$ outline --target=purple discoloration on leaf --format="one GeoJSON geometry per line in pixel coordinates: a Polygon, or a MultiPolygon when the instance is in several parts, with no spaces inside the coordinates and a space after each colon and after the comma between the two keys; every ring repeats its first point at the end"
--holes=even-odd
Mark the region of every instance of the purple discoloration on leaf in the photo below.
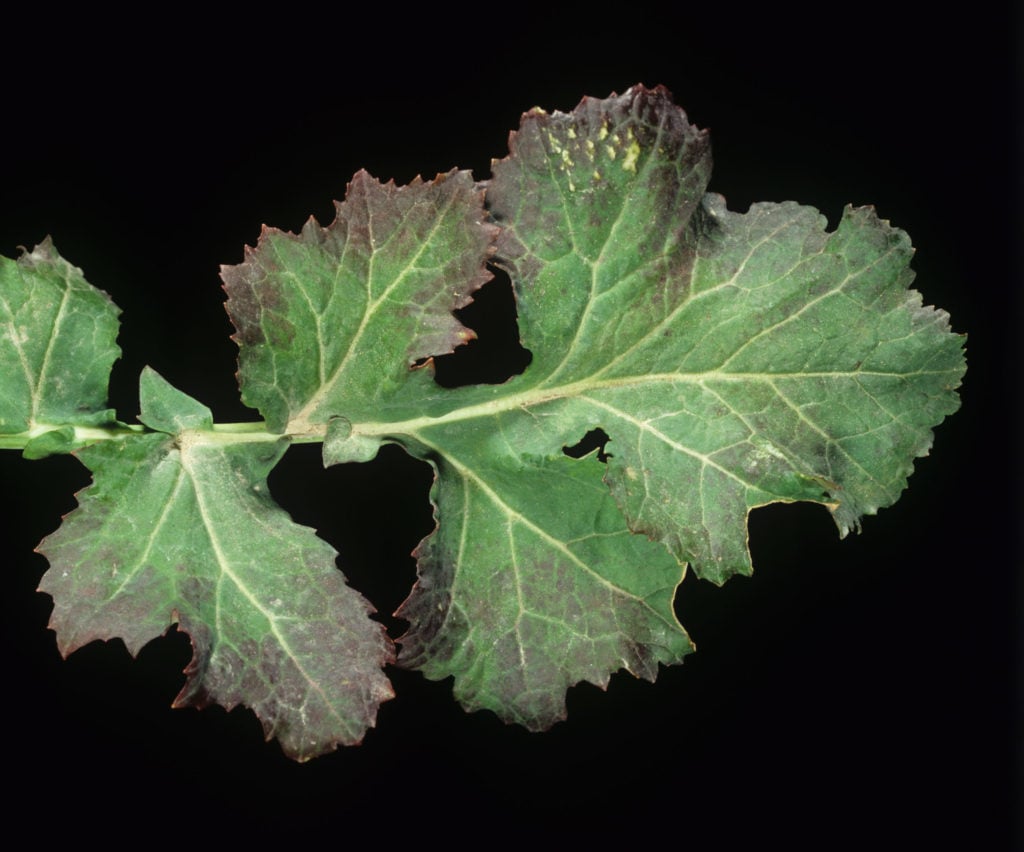
{"type": "Polygon", "coordinates": [[[603,100],[586,98],[570,113],[528,112],[487,185],[458,170],[400,188],[358,172],[328,227],[310,219],[297,235],[266,227],[241,264],[223,269],[244,401],[259,409],[267,423],[215,425],[210,411],[146,369],[140,383],[140,426],[126,427],[101,408],[114,347],[116,308],[46,243],[0,269],[0,436],[35,456],[74,449],[96,477],[62,527],[39,546],[52,564],[39,588],[55,598],[51,624],[64,655],[94,640],[121,637],[132,654],[176,623],[189,634],[194,652],[175,706],[248,705],[288,755],[301,760],[361,739],[392,690],[381,668],[394,660],[393,647],[369,605],[334,568],[335,550],[290,519],[269,497],[266,478],[290,440],[323,440],[325,464],[372,459],[382,442],[396,442],[433,466],[436,529],[415,549],[419,577],[398,615],[409,620],[400,662],[434,679],[452,676],[459,701],[537,730],[564,718],[566,689],[582,680],[603,688],[618,669],[649,680],[693,650],[674,613],[674,595],[687,566],[714,582],[751,570],[746,524],[751,509],[773,502],[813,501],[829,507],[842,534],[899,497],[916,459],[931,447],[933,427],[959,406],[955,391],[964,372],[963,339],[911,289],[910,238],[868,208],[847,209],[833,233],[818,211],[793,202],[756,204],[740,215],[706,189],[711,164],[707,133],[692,126],[664,89],[638,87],[603,100]],[[530,367],[501,385],[444,389],[431,381],[431,361],[473,336],[453,315],[486,280],[491,256],[511,276],[530,367]],[[606,449],[596,457],[576,442],[599,429],[606,449]]]}
{"type": "Polygon", "coordinates": [[[373,607],[347,584],[334,564],[335,551],[307,528],[295,524],[266,495],[266,473],[277,462],[287,445],[199,445],[182,448],[173,436],[157,434],[128,443],[101,443],[79,454],[95,475],[95,483],[79,495],[80,506],[39,547],[51,564],[39,587],[55,599],[51,625],[64,655],[92,641],[121,637],[133,655],[175,622],[190,635],[194,654],[175,706],[220,704],[229,709],[241,703],[255,711],[268,738],[276,737],[287,754],[302,761],[340,745],[357,743],[374,722],[378,705],[393,695],[381,668],[393,660],[393,648],[381,625],[369,618],[373,607]]]}
{"type": "Polygon", "coordinates": [[[453,171],[426,182],[417,177],[410,185],[381,184],[362,170],[352,179],[344,201],[336,204],[335,222],[323,228],[311,218],[298,235],[264,227],[256,249],[247,248],[243,264],[223,267],[222,275],[239,348],[239,376],[245,402],[259,409],[275,430],[294,420],[306,427],[325,423],[333,416],[375,412],[400,395],[416,361],[448,353],[474,336],[452,314],[471,301],[472,293],[492,277],[486,268],[498,229],[486,221],[482,192],[468,172],[453,171]]]}

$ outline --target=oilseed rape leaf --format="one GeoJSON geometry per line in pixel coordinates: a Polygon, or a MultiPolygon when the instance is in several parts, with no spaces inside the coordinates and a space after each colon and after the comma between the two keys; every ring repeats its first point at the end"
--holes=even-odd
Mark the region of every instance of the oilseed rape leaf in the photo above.
{"type": "Polygon", "coordinates": [[[420,547],[420,580],[400,613],[412,622],[399,659],[431,677],[454,676],[455,692],[468,708],[485,707],[530,727],[546,727],[563,715],[563,687],[583,679],[602,686],[617,667],[653,678],[657,662],[677,662],[690,647],[670,608],[683,563],[719,584],[733,573],[751,573],[746,521],[751,509],[772,502],[812,501],[827,505],[843,535],[863,516],[896,501],[917,458],[931,446],[931,428],[959,405],[954,390],[963,372],[962,338],[949,332],[948,317],[909,291],[910,240],[867,209],[848,209],[834,234],[815,210],[792,203],[754,205],[746,214],[730,213],[720,197],[704,193],[709,167],[706,135],[690,126],[664,90],[635,89],[604,101],[586,100],[571,114],[528,113],[488,187],[488,210],[501,228],[496,259],[513,278],[524,343],[535,355],[528,369],[499,388],[467,391],[464,405],[449,414],[404,425],[412,448],[435,466],[438,530],[420,547]],[[561,451],[598,427],[610,437],[603,484],[595,464],[569,461],[561,451]],[[583,517],[590,536],[574,526],[583,517]]]}
{"type": "Polygon", "coordinates": [[[249,706],[287,754],[300,761],[362,739],[393,690],[382,669],[391,662],[452,683],[462,705],[538,731],[565,717],[567,688],[583,681],[604,688],[619,669],[649,680],[694,650],[676,615],[676,595],[687,570],[716,583],[753,570],[747,538],[750,511],[769,503],[816,502],[829,510],[842,536],[899,498],[936,425],[958,408],[964,338],[912,288],[910,238],[867,207],[847,208],[833,231],[818,210],[790,201],[754,204],[740,214],[708,190],[710,142],[663,89],[637,86],[618,96],[585,99],[570,113],[530,110],[486,182],[456,170],[401,187],[356,173],[329,226],[310,219],[297,235],[266,227],[239,264],[221,269],[236,334],[242,399],[265,419],[257,423],[217,423],[212,411],[146,367],[140,378],[138,424],[119,423],[105,407],[107,380],[116,355],[117,308],[46,242],[16,261],[0,260],[0,447],[21,449],[27,458],[72,451],[95,476],[74,510],[39,547],[52,564],[39,587],[55,599],[51,623],[63,654],[94,641],[121,637],[132,654],[176,624],[192,638],[193,656],[177,705],[249,706]],[[267,477],[293,442],[322,443],[324,465],[371,461],[383,444],[396,444],[431,467],[434,528],[416,547],[417,581],[396,614],[409,623],[398,652],[368,602],[336,570],[334,549],[288,516],[268,494],[267,477]],[[433,379],[433,361],[474,337],[455,315],[491,277],[492,263],[511,279],[521,340],[533,361],[503,384],[444,387],[433,379]],[[574,458],[581,438],[603,433],[602,450],[574,458]]]}
{"type": "MultiPolygon", "coordinates": [[[[393,695],[381,668],[392,659],[392,646],[367,601],[347,585],[334,563],[336,552],[307,528],[294,523],[269,497],[265,477],[286,450],[287,442],[219,442],[216,433],[183,430],[172,435],[156,431],[124,442],[102,441],[77,453],[94,475],[94,483],[81,493],[78,508],[39,547],[51,564],[39,588],[54,598],[51,625],[64,655],[94,640],[121,637],[132,654],[176,623],[190,636],[194,654],[176,706],[219,704],[229,709],[241,703],[256,712],[268,739],[276,737],[287,755],[302,761],[342,744],[358,743],[374,721],[379,704],[393,695]]],[[[140,420],[156,424],[163,416],[162,404],[172,395],[182,398],[187,417],[203,408],[148,370],[140,420]]]]}
{"type": "Polygon", "coordinates": [[[706,135],[691,127],[665,91],[638,88],[604,101],[585,100],[573,114],[529,113],[488,189],[490,211],[502,228],[497,257],[511,272],[519,303],[524,343],[536,353],[533,365],[514,382],[524,409],[545,411],[547,429],[569,445],[591,429],[602,427],[613,441],[607,481],[632,528],[664,542],[675,556],[718,583],[734,572],[750,573],[745,521],[750,509],[771,502],[805,500],[827,504],[843,535],[865,514],[892,504],[904,488],[914,460],[931,446],[931,428],[959,406],[955,390],[963,373],[962,338],[951,333],[946,313],[922,306],[920,295],[909,289],[911,246],[906,234],[878,218],[871,208],[848,209],[834,234],[818,211],[792,203],[753,205],[746,214],[729,212],[720,196],[703,193],[709,171],[706,135]]]}
{"type": "MultiPolygon", "coordinates": [[[[49,237],[32,250],[24,252],[16,261],[0,257],[0,361],[5,367],[0,373],[0,434],[29,432],[32,438],[73,425],[85,426],[113,421],[113,413],[106,409],[110,368],[121,353],[116,343],[119,310],[106,294],[86,282],[81,270],[61,258],[49,237]]],[[[64,441],[55,435],[36,445],[36,456],[69,449],[73,442],[64,429],[64,441]]]]}
{"type": "Polygon", "coordinates": [[[434,679],[455,675],[455,695],[467,709],[490,709],[503,719],[538,731],[565,717],[565,689],[583,680],[605,687],[612,672],[621,668],[653,682],[660,664],[678,664],[693,646],[673,613],[674,590],[683,578],[683,567],[660,546],[630,532],[601,479],[601,465],[593,458],[492,456],[480,453],[473,426],[448,436],[435,464],[439,475],[432,495],[441,524],[418,550],[420,577],[413,593],[396,614],[411,621],[411,629],[402,639],[402,662],[434,679]]]}
{"type": "Polygon", "coordinates": [[[247,249],[243,264],[223,268],[228,310],[238,331],[240,381],[245,402],[259,410],[272,429],[296,433],[325,424],[334,415],[351,420],[373,418],[397,404],[399,393],[411,382],[430,383],[408,369],[419,360],[446,353],[473,336],[451,313],[471,301],[471,293],[492,277],[484,267],[497,229],[484,222],[483,195],[467,172],[454,171],[426,183],[418,179],[406,187],[380,183],[363,171],[355,176],[332,224],[324,228],[311,218],[298,235],[265,228],[255,249],[247,249]]]}

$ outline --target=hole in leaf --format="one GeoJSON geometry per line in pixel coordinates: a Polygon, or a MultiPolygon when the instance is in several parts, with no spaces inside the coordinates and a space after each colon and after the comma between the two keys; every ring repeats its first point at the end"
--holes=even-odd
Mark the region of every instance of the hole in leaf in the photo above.
{"type": "Polygon", "coordinates": [[[601,463],[606,463],[611,454],[606,451],[606,445],[610,439],[603,430],[598,428],[587,432],[581,440],[576,445],[563,447],[563,452],[573,458],[581,458],[597,450],[597,458],[601,463]]]}
{"type": "Polygon", "coordinates": [[[490,266],[494,278],[474,293],[472,303],[454,313],[459,320],[477,333],[478,337],[447,355],[435,358],[435,380],[439,385],[450,388],[474,384],[499,384],[523,372],[532,359],[531,353],[520,345],[515,301],[510,280],[506,272],[490,266]]]}

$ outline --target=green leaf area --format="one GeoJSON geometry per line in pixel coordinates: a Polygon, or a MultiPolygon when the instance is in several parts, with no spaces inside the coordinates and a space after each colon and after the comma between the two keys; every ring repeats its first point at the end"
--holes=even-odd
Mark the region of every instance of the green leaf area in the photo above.
{"type": "Polygon", "coordinates": [[[334,564],[336,552],[309,529],[297,525],[270,499],[265,478],[284,453],[288,442],[223,442],[202,427],[212,427],[211,413],[148,370],[143,375],[140,420],[158,430],[172,427],[175,435],[157,431],[129,440],[100,442],[78,453],[96,479],[80,496],[80,506],[39,548],[52,564],[39,587],[55,599],[51,622],[64,655],[96,639],[122,638],[132,654],[175,622],[190,634],[194,655],[176,705],[245,704],[256,712],[268,737],[276,736],[287,754],[304,760],[341,744],[355,744],[373,723],[379,703],[393,694],[380,668],[393,659],[392,645],[381,625],[367,618],[373,608],[346,584],[334,564]]]}
{"type": "MultiPolygon", "coordinates": [[[[223,269],[229,312],[236,327],[242,397],[266,423],[214,425],[210,412],[148,371],[143,376],[141,425],[90,433],[67,403],[49,409],[54,374],[71,375],[73,345],[51,320],[28,329],[17,310],[24,260],[0,268],[5,287],[4,354],[16,366],[1,381],[21,395],[0,423],[25,440],[34,423],[71,431],[70,443],[96,475],[77,509],[41,547],[53,564],[41,587],[55,597],[53,624],[65,652],[96,638],[123,637],[132,652],[176,621],[191,634],[196,652],[180,702],[250,705],[288,753],[300,759],[360,738],[390,690],[380,668],[391,660],[390,644],[365,603],[333,567],[334,552],[272,505],[265,478],[289,441],[323,441],[325,464],[368,460],[383,443],[396,443],[433,466],[436,530],[417,547],[418,581],[397,614],[410,622],[397,663],[453,682],[460,702],[538,730],[564,717],[566,688],[583,680],[603,686],[619,668],[649,679],[693,650],[672,606],[686,567],[717,583],[751,571],[746,522],[750,509],[773,502],[814,501],[829,508],[842,534],[898,498],[938,423],[959,406],[955,391],[964,372],[963,339],[910,288],[910,239],[867,208],[847,209],[834,233],[816,210],[790,202],[758,204],[740,215],[707,190],[710,143],[662,89],[635,88],[603,100],[587,98],[570,114],[529,111],[486,184],[457,171],[399,188],[358,173],[330,226],[310,221],[297,235],[266,228],[240,264],[223,269]],[[503,384],[444,389],[432,381],[431,359],[473,337],[452,315],[488,279],[490,261],[508,271],[514,287],[522,342],[533,354],[528,369],[503,384]],[[606,455],[573,459],[562,451],[596,428],[608,434],[606,455]]],[[[92,376],[79,391],[90,417],[102,409],[92,376]]],[[[64,311],[98,319],[104,306],[71,307],[64,311]]],[[[94,347],[102,335],[73,330],[94,347]]]]}
{"type": "Polygon", "coordinates": [[[30,252],[25,252],[16,262],[0,257],[0,364],[4,365],[0,385],[0,435],[22,434],[26,457],[35,458],[55,452],[67,452],[74,442],[74,428],[112,423],[115,417],[106,407],[108,375],[121,350],[116,344],[119,311],[106,294],[90,285],[78,268],[63,260],[48,238],[30,252]]]}

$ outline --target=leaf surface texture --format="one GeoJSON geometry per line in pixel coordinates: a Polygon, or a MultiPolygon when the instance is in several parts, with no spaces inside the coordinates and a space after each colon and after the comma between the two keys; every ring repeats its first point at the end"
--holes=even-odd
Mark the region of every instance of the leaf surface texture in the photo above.
{"type": "MultiPolygon", "coordinates": [[[[201,432],[183,431],[173,435],[156,432],[126,443],[102,442],[78,453],[94,475],[94,483],[80,495],[80,505],[39,548],[52,564],[39,588],[55,598],[51,624],[65,655],[93,640],[121,637],[132,654],[176,623],[191,636],[194,655],[175,705],[244,704],[254,710],[268,737],[278,738],[285,753],[302,761],[342,744],[356,744],[374,722],[378,705],[393,694],[381,669],[394,655],[382,626],[368,618],[373,607],[347,584],[334,564],[336,552],[309,529],[296,524],[269,498],[265,476],[285,451],[287,442],[222,444],[205,440],[201,432]]],[[[155,406],[182,395],[151,373],[149,402],[155,406]]],[[[159,422],[161,410],[148,411],[144,391],[142,421],[159,422]]],[[[200,415],[198,403],[185,397],[179,408],[200,415]]]]}
{"type": "MultiPolygon", "coordinates": [[[[64,525],[40,546],[53,565],[40,586],[56,599],[52,623],[65,654],[94,639],[122,637],[132,652],[176,623],[191,634],[195,655],[178,703],[248,705],[290,756],[302,759],[360,739],[391,692],[381,668],[393,660],[392,645],[367,604],[334,567],[335,551],[288,517],[267,495],[266,477],[292,440],[322,440],[326,465],[372,459],[382,443],[397,443],[433,468],[436,529],[417,547],[418,581],[397,614],[409,621],[397,662],[437,679],[451,676],[462,704],[538,730],[564,717],[566,688],[584,680],[602,687],[619,668],[653,681],[660,665],[679,663],[694,647],[673,613],[675,592],[688,567],[714,583],[752,570],[746,535],[749,511],[772,502],[815,501],[830,510],[842,536],[898,497],[941,420],[957,409],[964,339],[912,289],[910,238],[868,208],[848,208],[832,233],[820,212],[793,202],[761,203],[740,214],[709,192],[710,143],[663,90],[637,87],[605,99],[586,98],[572,113],[528,112],[486,184],[458,170],[399,188],[359,172],[326,228],[311,219],[298,235],[266,228],[240,264],[222,270],[238,345],[242,397],[266,422],[218,427],[207,409],[147,369],[140,380],[141,427],[78,451],[96,478],[64,525]],[[533,362],[505,384],[444,389],[432,381],[431,361],[474,336],[454,315],[490,277],[489,262],[508,271],[515,293],[521,338],[533,362]],[[604,453],[572,459],[563,451],[597,428],[609,437],[604,453]]],[[[47,244],[0,268],[0,352],[8,365],[0,405],[0,432],[32,434],[37,455],[82,441],[81,424],[113,424],[104,408],[107,374],[116,355],[116,308],[47,244]]]]}
{"type": "Polygon", "coordinates": [[[17,261],[0,257],[0,362],[5,365],[0,378],[0,434],[30,431],[40,434],[69,423],[85,425],[114,420],[106,405],[109,371],[121,352],[116,343],[119,311],[106,294],[86,282],[81,270],[60,257],[49,237],[31,251],[25,251],[17,261]]]}

